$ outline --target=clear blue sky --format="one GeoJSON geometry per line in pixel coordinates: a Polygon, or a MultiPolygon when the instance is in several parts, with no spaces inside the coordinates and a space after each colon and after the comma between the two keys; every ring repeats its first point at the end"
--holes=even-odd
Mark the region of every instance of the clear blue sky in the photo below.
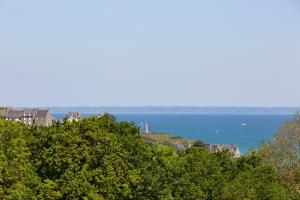
{"type": "Polygon", "coordinates": [[[23,106],[170,106],[300,106],[300,2],[296,0],[270,0],[233,1],[166,0],[136,1],[114,0],[105,1],[59,0],[44,1],[38,0],[0,0],[0,95],[0,105],[23,106]]]}

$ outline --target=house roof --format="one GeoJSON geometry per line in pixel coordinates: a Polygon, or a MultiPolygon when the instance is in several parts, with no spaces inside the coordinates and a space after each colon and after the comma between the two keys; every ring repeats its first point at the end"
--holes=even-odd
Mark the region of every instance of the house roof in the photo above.
{"type": "Polygon", "coordinates": [[[222,148],[225,149],[236,149],[236,146],[232,144],[227,144],[229,145],[222,145],[222,148]]]}
{"type": "Polygon", "coordinates": [[[50,113],[50,110],[48,109],[46,110],[38,110],[35,117],[38,118],[46,118],[49,111],[50,113]]]}
{"type": "Polygon", "coordinates": [[[211,151],[215,152],[217,149],[218,148],[220,147],[219,144],[207,144],[205,145],[206,147],[207,148],[211,151]]]}
{"type": "Polygon", "coordinates": [[[19,111],[9,110],[9,111],[6,116],[6,118],[13,119],[17,119],[21,118],[24,114],[24,111],[19,111]]]}
{"type": "Polygon", "coordinates": [[[29,115],[33,117],[35,117],[37,113],[39,110],[40,109],[34,109],[36,108],[32,109],[24,109],[24,110],[26,116],[29,115]]]}
{"type": "Polygon", "coordinates": [[[67,114],[67,118],[70,119],[80,119],[81,118],[81,114],[78,112],[70,112],[67,114]]]}
{"type": "Polygon", "coordinates": [[[238,151],[238,147],[237,147],[233,144],[227,144],[229,145],[221,144],[206,144],[205,147],[210,150],[210,151],[215,152],[219,149],[220,150],[228,150],[233,153],[237,151],[238,151]]]}

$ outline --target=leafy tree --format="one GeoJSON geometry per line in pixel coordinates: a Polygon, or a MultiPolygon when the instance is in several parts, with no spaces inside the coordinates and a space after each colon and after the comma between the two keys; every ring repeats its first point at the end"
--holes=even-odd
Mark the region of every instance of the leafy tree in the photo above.
{"type": "Polygon", "coordinates": [[[193,147],[203,147],[204,149],[205,145],[204,142],[200,140],[196,140],[193,144],[193,147]]]}
{"type": "Polygon", "coordinates": [[[292,192],[276,177],[274,166],[264,163],[262,157],[256,153],[251,153],[251,154],[240,158],[236,162],[237,169],[234,171],[235,175],[232,180],[230,184],[226,184],[224,188],[225,194],[224,198],[227,199],[264,199],[296,199],[293,192],[292,192]]]}
{"type": "Polygon", "coordinates": [[[30,130],[23,125],[23,124],[11,121],[6,121],[0,120],[0,186],[0,196],[5,199],[33,199],[30,197],[34,197],[36,187],[39,183],[40,179],[35,172],[32,164],[29,159],[31,155],[30,149],[27,145],[30,140],[30,130]]]}
{"type": "Polygon", "coordinates": [[[260,151],[261,155],[265,158],[265,161],[270,163],[275,166],[276,172],[279,178],[291,186],[300,191],[299,177],[300,165],[300,114],[296,114],[293,121],[285,123],[277,133],[275,134],[273,140],[263,146],[260,151]]]}

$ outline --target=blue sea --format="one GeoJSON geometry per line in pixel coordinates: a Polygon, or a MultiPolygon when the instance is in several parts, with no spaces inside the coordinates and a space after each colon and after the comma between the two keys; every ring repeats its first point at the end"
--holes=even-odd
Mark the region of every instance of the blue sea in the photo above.
{"type": "MultiPolygon", "coordinates": [[[[115,114],[117,121],[132,121],[138,126],[145,122],[148,124],[150,132],[168,133],[188,139],[193,140],[201,140],[208,143],[234,144],[238,146],[242,154],[243,154],[254,148],[258,148],[262,141],[268,142],[284,123],[293,119],[293,115],[291,114],[266,115],[244,114],[115,114]]],[[[58,119],[64,118],[65,114],[63,113],[54,113],[53,116],[58,119]]],[[[86,117],[93,115],[90,113],[84,113],[83,116],[86,117]]]]}

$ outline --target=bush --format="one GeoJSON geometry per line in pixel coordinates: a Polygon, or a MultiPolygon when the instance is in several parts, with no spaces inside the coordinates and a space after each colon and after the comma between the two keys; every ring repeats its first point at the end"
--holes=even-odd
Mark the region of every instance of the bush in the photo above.
{"type": "Polygon", "coordinates": [[[197,140],[193,143],[193,147],[205,147],[205,146],[204,142],[200,140],[197,140]]]}

